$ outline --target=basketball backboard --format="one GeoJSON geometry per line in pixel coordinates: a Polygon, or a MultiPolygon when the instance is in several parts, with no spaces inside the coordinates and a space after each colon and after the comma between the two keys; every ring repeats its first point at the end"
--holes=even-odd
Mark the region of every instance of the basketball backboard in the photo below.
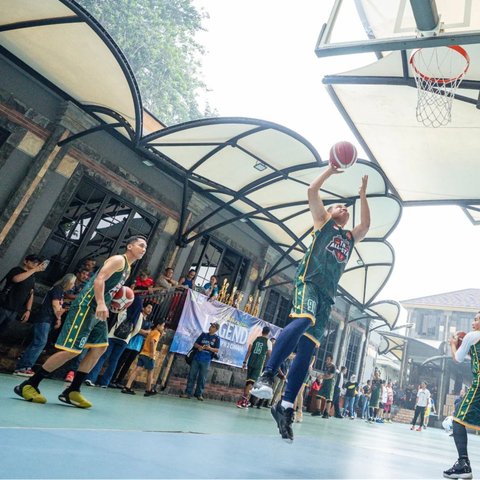
{"type": "Polygon", "coordinates": [[[445,45],[480,43],[480,1],[474,0],[336,0],[328,21],[323,26],[315,49],[317,56],[321,57],[344,54],[371,52],[382,52],[445,45]],[[418,32],[416,19],[431,15],[438,16],[439,20],[438,28],[428,32],[418,32]]]}

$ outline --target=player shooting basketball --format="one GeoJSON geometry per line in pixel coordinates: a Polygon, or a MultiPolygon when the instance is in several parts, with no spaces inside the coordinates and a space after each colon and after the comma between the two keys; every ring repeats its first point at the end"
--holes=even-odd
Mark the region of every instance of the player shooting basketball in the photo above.
{"type": "Polygon", "coordinates": [[[468,353],[471,358],[471,367],[473,375],[473,381],[471,386],[456,409],[453,420],[453,435],[458,454],[458,459],[451,468],[443,472],[444,477],[455,479],[460,478],[465,479],[472,478],[472,473],[467,448],[467,436],[466,427],[471,428],[476,430],[480,430],[480,395],[479,391],[480,381],[480,312],[475,315],[472,325],[472,331],[465,335],[460,342],[458,336],[450,338],[451,353],[455,362],[463,362],[468,353]]]}
{"type": "Polygon", "coordinates": [[[271,398],[273,379],[281,363],[297,348],[297,353],[288,374],[286,390],[282,400],[272,407],[271,411],[283,440],[293,441],[292,425],[294,416],[293,404],[308,370],[310,361],[315,347],[319,345],[325,329],[336,293],[338,282],[349,259],[355,243],[361,241],[367,233],[370,225],[370,213],[366,195],[368,176],[363,177],[359,192],[361,207],[361,222],[351,231],[343,229],[349,219],[349,213],[345,205],[335,204],[326,209],[318,191],[332,175],[339,174],[338,166],[331,164],[328,169],[316,178],[308,187],[308,201],[313,220],[313,240],[298,268],[294,285],[293,307],[290,316],[294,319],[280,334],[264,372],[257,382],[252,394],[260,398],[271,398]]]}

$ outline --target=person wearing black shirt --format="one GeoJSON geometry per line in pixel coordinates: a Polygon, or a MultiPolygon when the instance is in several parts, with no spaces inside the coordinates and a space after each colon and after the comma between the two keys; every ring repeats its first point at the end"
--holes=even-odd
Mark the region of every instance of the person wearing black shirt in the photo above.
{"type": "Polygon", "coordinates": [[[345,376],[347,372],[347,368],[344,366],[342,366],[339,373],[336,377],[336,379],[334,388],[333,401],[335,419],[336,418],[342,419],[343,418],[340,407],[340,402],[341,390],[343,386],[345,376]]]}
{"type": "Polygon", "coordinates": [[[345,397],[344,416],[347,416],[347,410],[349,415],[352,420],[355,418],[355,411],[354,407],[355,403],[355,398],[357,393],[358,387],[358,383],[356,380],[356,375],[352,374],[349,381],[344,384],[345,392],[345,397]]]}
{"type": "Polygon", "coordinates": [[[18,361],[15,368],[14,374],[17,375],[31,377],[34,373],[32,368],[46,345],[48,340],[49,333],[53,328],[58,329],[61,324],[61,319],[62,315],[65,311],[63,307],[63,299],[65,291],[73,288],[76,278],[74,274],[67,274],[48,291],[42,303],[40,310],[33,318],[34,325],[33,338],[31,342],[18,361]]]}
{"type": "Polygon", "coordinates": [[[1,296],[2,300],[0,307],[0,334],[4,331],[10,322],[20,317],[20,320],[23,324],[29,320],[33,303],[33,296],[35,284],[35,273],[45,270],[49,263],[44,261],[40,256],[33,254],[26,256],[21,267],[15,267],[9,271],[5,277],[6,282],[1,296]]]}

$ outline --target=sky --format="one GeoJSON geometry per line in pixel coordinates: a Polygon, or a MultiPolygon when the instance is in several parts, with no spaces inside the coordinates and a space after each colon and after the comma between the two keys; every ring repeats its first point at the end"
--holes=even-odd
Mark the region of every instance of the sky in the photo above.
{"type": "MultiPolygon", "coordinates": [[[[343,72],[365,64],[365,56],[341,56],[321,60],[313,52],[322,26],[328,19],[334,0],[241,0],[193,0],[194,5],[207,11],[210,18],[204,21],[206,31],[197,36],[208,52],[202,59],[204,79],[209,89],[206,99],[223,116],[251,117],[274,122],[294,130],[311,142],[323,158],[328,158],[329,147],[338,140],[347,140],[359,146],[357,141],[331,100],[321,82],[324,75],[343,72]]],[[[388,239],[395,251],[395,264],[391,277],[377,299],[402,300],[469,288],[480,288],[477,280],[480,252],[480,226],[474,227],[459,207],[435,207],[404,207],[402,218],[398,226],[388,239]]],[[[351,25],[352,33],[358,27],[351,25]]]]}

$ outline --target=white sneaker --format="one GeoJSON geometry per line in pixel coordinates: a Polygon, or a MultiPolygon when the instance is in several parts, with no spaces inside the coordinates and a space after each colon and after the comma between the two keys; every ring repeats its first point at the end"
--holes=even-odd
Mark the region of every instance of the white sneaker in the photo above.
{"type": "Polygon", "coordinates": [[[270,372],[264,372],[258,379],[254,385],[253,389],[251,390],[251,394],[260,399],[271,399],[273,396],[273,387],[274,375],[270,372]]]}
{"type": "Polygon", "coordinates": [[[95,386],[95,383],[92,381],[88,379],[84,381],[85,385],[93,387],[95,386]]]}

